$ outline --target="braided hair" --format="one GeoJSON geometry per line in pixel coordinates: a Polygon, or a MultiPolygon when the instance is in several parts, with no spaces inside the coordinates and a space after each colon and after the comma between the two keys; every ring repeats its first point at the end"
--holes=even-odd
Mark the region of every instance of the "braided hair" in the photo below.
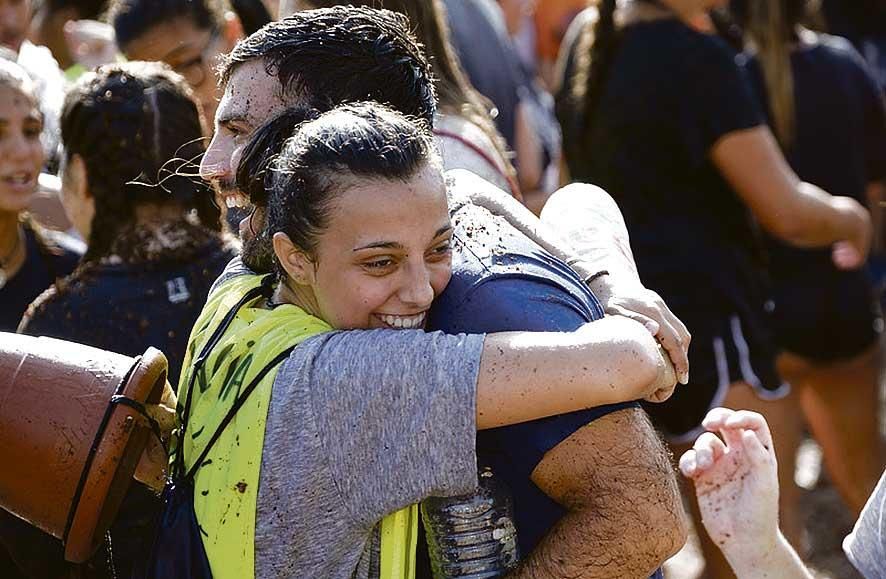
{"type": "Polygon", "coordinates": [[[195,208],[201,225],[219,230],[219,213],[206,186],[193,175],[204,150],[201,116],[191,92],[181,77],[160,63],[132,62],[105,66],[85,75],[69,90],[62,109],[61,129],[66,161],[76,154],[84,160],[89,190],[96,204],[84,262],[95,261],[108,254],[116,237],[134,222],[136,205],[179,202],[187,210],[195,208]]]}

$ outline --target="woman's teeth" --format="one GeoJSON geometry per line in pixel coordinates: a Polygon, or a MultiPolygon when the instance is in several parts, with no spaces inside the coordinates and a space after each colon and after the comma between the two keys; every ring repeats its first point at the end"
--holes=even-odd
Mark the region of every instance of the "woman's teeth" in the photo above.
{"type": "Polygon", "coordinates": [[[414,316],[404,316],[382,315],[379,316],[382,321],[387,325],[393,328],[402,329],[413,329],[420,328],[424,322],[426,317],[426,313],[422,313],[414,316]]]}
{"type": "Polygon", "coordinates": [[[239,193],[234,193],[232,194],[227,194],[224,198],[225,205],[229,208],[233,208],[237,207],[241,208],[245,208],[249,205],[249,201],[245,194],[239,193]]]}
{"type": "Polygon", "coordinates": [[[14,185],[24,185],[30,183],[32,180],[32,175],[29,173],[21,172],[19,173],[15,173],[5,178],[5,182],[6,181],[14,185]]]}

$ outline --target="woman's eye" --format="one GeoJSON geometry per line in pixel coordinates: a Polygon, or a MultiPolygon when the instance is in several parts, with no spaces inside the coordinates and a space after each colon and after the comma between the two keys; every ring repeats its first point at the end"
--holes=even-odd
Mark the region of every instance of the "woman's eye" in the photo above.
{"type": "Polygon", "coordinates": [[[443,256],[447,255],[451,253],[451,245],[450,241],[445,241],[447,242],[441,244],[437,246],[432,249],[432,255],[437,256],[443,256]]]}
{"type": "Polygon", "coordinates": [[[376,270],[381,270],[389,267],[393,265],[393,260],[388,258],[380,259],[367,262],[364,262],[363,266],[369,269],[376,270]]]}

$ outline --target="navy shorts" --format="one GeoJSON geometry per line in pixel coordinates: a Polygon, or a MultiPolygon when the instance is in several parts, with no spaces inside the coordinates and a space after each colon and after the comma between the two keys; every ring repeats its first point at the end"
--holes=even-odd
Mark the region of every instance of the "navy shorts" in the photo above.
{"type": "Polygon", "coordinates": [[[878,339],[883,324],[879,305],[873,285],[867,273],[863,271],[825,273],[812,277],[809,272],[791,276],[774,276],[773,289],[774,306],[770,313],[770,321],[777,345],[783,350],[819,363],[827,363],[854,357],[871,347],[878,339]]]}
{"type": "Polygon", "coordinates": [[[690,381],[688,385],[678,385],[670,399],[661,404],[643,403],[653,422],[667,440],[674,443],[690,442],[701,433],[701,422],[709,410],[722,404],[731,384],[742,381],[753,387],[761,399],[778,399],[789,393],[789,386],[780,379],[775,366],[776,352],[767,328],[757,321],[736,314],[718,315],[707,312],[680,316],[692,335],[689,353],[690,381]]]}

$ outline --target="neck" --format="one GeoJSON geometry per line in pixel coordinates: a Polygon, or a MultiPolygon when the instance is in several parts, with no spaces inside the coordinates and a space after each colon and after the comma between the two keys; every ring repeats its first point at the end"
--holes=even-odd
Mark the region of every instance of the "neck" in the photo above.
{"type": "Polygon", "coordinates": [[[271,301],[277,304],[285,303],[295,305],[299,307],[312,316],[322,319],[315,295],[309,287],[292,283],[288,280],[278,283],[271,301]]]}
{"type": "Polygon", "coordinates": [[[15,249],[19,241],[19,214],[16,212],[0,212],[0,259],[4,258],[8,259],[15,249]]]}

